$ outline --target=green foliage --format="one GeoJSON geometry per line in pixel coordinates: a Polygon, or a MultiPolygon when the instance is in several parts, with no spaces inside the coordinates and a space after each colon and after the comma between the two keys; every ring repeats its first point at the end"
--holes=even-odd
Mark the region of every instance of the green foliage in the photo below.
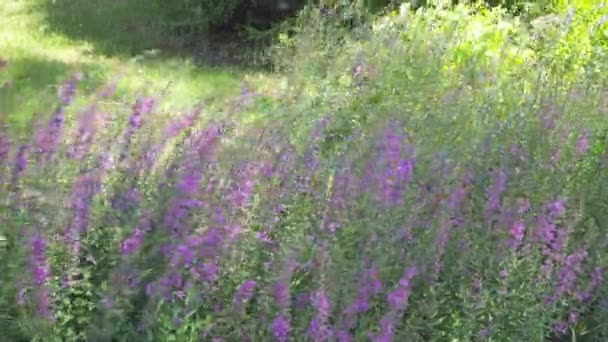
{"type": "Polygon", "coordinates": [[[183,33],[200,32],[205,32],[211,25],[220,25],[226,23],[232,16],[234,11],[241,2],[241,0],[186,0],[170,1],[156,0],[160,12],[164,14],[164,22],[169,32],[183,33]]]}
{"type": "Polygon", "coordinates": [[[220,123],[184,116],[170,126],[156,110],[140,118],[135,104],[128,119],[124,107],[93,141],[92,150],[82,161],[65,157],[79,127],[68,119],[66,140],[60,142],[56,165],[39,163],[35,157],[14,188],[4,184],[1,193],[15,195],[0,212],[7,253],[2,250],[1,303],[12,308],[5,315],[23,327],[14,333],[41,340],[143,340],[194,341],[215,339],[265,341],[274,338],[270,323],[279,313],[289,318],[294,339],[304,339],[319,311],[309,295],[323,290],[330,304],[328,324],[339,329],[346,310],[357,300],[372,264],[376,269],[369,277],[382,283],[382,290],[370,298],[348,328],[354,340],[365,340],[382,329],[387,312],[394,314],[394,341],[537,341],[557,338],[556,324],[597,341],[606,339],[605,285],[584,301],[576,296],[594,282],[593,269],[606,267],[607,157],[606,91],[608,78],[606,8],[574,8],[530,23],[511,16],[505,9],[458,6],[451,10],[402,8],[375,19],[362,10],[351,13],[357,25],[345,26],[343,17],[327,15],[312,7],[305,8],[296,26],[281,34],[274,55],[284,79],[250,80],[256,93],[246,88],[220,113],[209,107],[203,113],[220,123]],[[24,288],[35,298],[35,286],[19,284],[34,248],[25,240],[38,228],[49,245],[45,254],[53,272],[44,284],[52,296],[50,320],[39,319],[34,303],[21,304],[12,299],[24,288]],[[376,186],[395,181],[392,173],[376,175],[384,148],[396,136],[396,145],[414,147],[414,153],[399,151],[399,171],[414,162],[406,189],[398,194],[397,205],[382,204],[376,186]],[[77,253],[62,235],[82,206],[65,207],[81,189],[74,184],[89,172],[100,177],[98,191],[86,203],[86,224],[77,253]],[[567,267],[581,249],[587,254],[576,270],[577,291],[566,291],[550,301],[567,267]],[[544,215],[551,215],[551,225],[564,236],[555,255],[548,252],[553,240],[536,236],[544,215]],[[390,307],[389,292],[407,285],[407,307],[397,312],[390,307]],[[238,287],[249,279],[256,284],[247,300],[235,300],[238,287]],[[512,246],[512,220],[521,221],[525,231],[518,245],[512,246]],[[290,290],[287,305],[276,299],[276,284],[282,280],[290,290]],[[196,275],[203,262],[218,266],[212,280],[196,275]],[[226,240],[218,249],[209,234],[216,228],[224,232],[226,240]],[[124,251],[138,228],[145,232],[134,250],[124,251]],[[405,280],[404,269],[416,265],[417,275],[405,280]],[[108,168],[94,163],[99,156],[108,156],[108,168]],[[165,129],[176,127],[187,126],[173,137],[165,129]],[[498,185],[502,171],[507,184],[498,185]],[[188,263],[188,252],[197,253],[188,263]]]}

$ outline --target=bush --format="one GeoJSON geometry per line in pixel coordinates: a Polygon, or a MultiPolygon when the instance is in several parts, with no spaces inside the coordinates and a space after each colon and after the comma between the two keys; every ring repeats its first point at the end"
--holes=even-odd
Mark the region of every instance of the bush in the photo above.
{"type": "Polygon", "coordinates": [[[210,30],[229,28],[234,30],[243,25],[253,25],[260,29],[266,29],[271,25],[297,12],[302,6],[302,1],[296,0],[189,0],[168,1],[155,0],[160,12],[164,14],[165,20],[164,24],[168,32],[179,34],[206,33],[210,30]]]}
{"type": "Polygon", "coordinates": [[[450,11],[424,10],[395,12],[349,31],[312,13],[325,26],[304,27],[283,42],[285,82],[257,82],[255,92],[245,88],[224,114],[204,107],[167,119],[156,106],[157,98],[138,98],[125,118],[120,110],[103,117],[105,90],[86,108],[72,108],[78,77],[62,86],[56,112],[36,128],[34,137],[22,141],[0,140],[0,166],[5,204],[0,212],[7,244],[3,250],[0,289],[14,339],[67,340],[267,341],[308,340],[441,341],[445,340],[536,341],[586,335],[595,340],[605,340],[606,289],[602,278],[606,263],[607,151],[606,94],[606,10],[601,7],[560,13],[553,29],[532,28],[498,10],[487,11],[460,6],[450,11]]]}
{"type": "Polygon", "coordinates": [[[212,25],[220,25],[226,23],[232,16],[234,11],[241,2],[240,0],[193,0],[165,1],[161,0],[157,2],[161,12],[165,15],[169,31],[178,33],[206,31],[212,25]]]}

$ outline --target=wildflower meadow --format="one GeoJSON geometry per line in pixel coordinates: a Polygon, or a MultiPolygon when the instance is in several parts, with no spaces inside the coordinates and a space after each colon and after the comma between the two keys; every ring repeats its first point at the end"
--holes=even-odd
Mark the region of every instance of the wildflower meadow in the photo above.
{"type": "Polygon", "coordinates": [[[17,130],[8,112],[0,120],[0,333],[1,341],[378,341],[608,341],[608,289],[605,282],[608,254],[608,6],[584,3],[525,18],[500,7],[459,5],[448,8],[413,8],[405,4],[375,15],[362,15],[360,25],[345,27],[316,7],[305,7],[289,29],[279,32],[269,52],[274,70],[244,75],[242,86],[219,101],[168,102],[166,92],[151,86],[130,94],[123,85],[133,78],[126,69],[110,68],[100,82],[91,82],[91,70],[75,67],[53,87],[42,90],[50,99],[44,110],[27,119],[27,129],[17,130]]]}

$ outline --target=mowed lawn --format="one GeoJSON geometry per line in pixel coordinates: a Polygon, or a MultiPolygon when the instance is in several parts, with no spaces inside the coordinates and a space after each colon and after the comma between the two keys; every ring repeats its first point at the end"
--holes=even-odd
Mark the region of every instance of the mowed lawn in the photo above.
{"type": "Polygon", "coordinates": [[[61,0],[0,1],[0,123],[9,125],[12,134],[20,134],[29,127],[33,115],[48,115],[57,101],[57,86],[78,72],[82,74],[82,80],[77,87],[79,95],[72,108],[76,110],[106,83],[122,74],[113,98],[107,99],[105,105],[122,107],[131,104],[138,96],[163,95],[159,105],[159,111],[168,112],[184,110],[198,101],[213,105],[221,105],[227,97],[238,94],[240,82],[244,71],[239,68],[214,68],[195,65],[190,51],[181,48],[179,42],[163,33],[160,18],[149,2],[142,0],[97,0],[87,1],[61,0]]]}

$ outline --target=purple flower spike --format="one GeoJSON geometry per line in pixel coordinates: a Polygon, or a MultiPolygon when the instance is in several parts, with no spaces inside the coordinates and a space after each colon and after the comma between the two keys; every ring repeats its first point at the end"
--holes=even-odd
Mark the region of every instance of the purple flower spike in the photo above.
{"type": "Polygon", "coordinates": [[[581,133],[577,140],[576,145],[576,152],[580,154],[582,154],[586,153],[589,148],[588,136],[587,132],[582,132],[584,133],[581,133]]]}
{"type": "Polygon", "coordinates": [[[1,129],[0,132],[0,172],[5,162],[8,158],[10,150],[10,141],[5,131],[5,129],[1,129]]]}
{"type": "Polygon", "coordinates": [[[234,297],[234,301],[236,302],[247,301],[253,297],[253,292],[256,285],[256,284],[255,280],[245,280],[239,287],[234,297]]]}
{"type": "Polygon", "coordinates": [[[325,293],[321,290],[312,295],[311,298],[312,304],[316,311],[316,314],[311,321],[308,329],[308,333],[313,341],[327,341],[331,336],[331,332],[327,324],[327,322],[329,315],[329,302],[327,297],[325,293]]]}
{"type": "Polygon", "coordinates": [[[561,322],[557,322],[554,326],[554,330],[557,334],[562,335],[566,333],[567,328],[567,324],[563,322],[559,321],[561,322]]]}
{"type": "Polygon", "coordinates": [[[491,188],[488,193],[488,200],[486,206],[486,214],[489,215],[493,214],[500,206],[500,199],[502,194],[506,188],[507,177],[505,171],[498,171],[494,176],[493,184],[491,188]]]}
{"type": "Polygon", "coordinates": [[[277,315],[272,321],[270,325],[270,329],[275,341],[280,342],[286,342],[289,337],[290,325],[288,319],[282,315],[277,315]]]}
{"type": "Polygon", "coordinates": [[[138,228],[136,228],[133,234],[122,242],[121,245],[121,253],[124,255],[130,255],[138,249],[142,242],[142,231],[138,228]]]}
{"type": "MultiPolygon", "coordinates": [[[[386,128],[383,137],[379,159],[372,163],[378,163],[380,168],[376,181],[378,185],[377,192],[377,197],[380,202],[384,204],[395,205],[403,204],[403,195],[406,190],[408,185],[412,178],[416,160],[413,145],[405,145],[406,136],[401,133],[395,133],[394,128],[400,125],[391,125],[386,128]]],[[[372,169],[376,166],[370,165],[372,169]]]]}
{"type": "Polygon", "coordinates": [[[408,300],[409,296],[409,292],[407,288],[408,287],[400,286],[394,290],[387,295],[387,300],[391,309],[395,310],[399,310],[405,306],[408,300]]]}
{"type": "Polygon", "coordinates": [[[522,241],[524,237],[525,229],[524,223],[520,221],[514,223],[509,231],[509,235],[511,236],[510,246],[514,249],[517,248],[522,241]]]}
{"type": "Polygon", "coordinates": [[[78,73],[73,76],[74,77],[69,80],[63,85],[59,88],[58,92],[58,96],[64,106],[67,106],[71,104],[73,99],[76,92],[76,83],[82,79],[82,74],[78,73]]]}

